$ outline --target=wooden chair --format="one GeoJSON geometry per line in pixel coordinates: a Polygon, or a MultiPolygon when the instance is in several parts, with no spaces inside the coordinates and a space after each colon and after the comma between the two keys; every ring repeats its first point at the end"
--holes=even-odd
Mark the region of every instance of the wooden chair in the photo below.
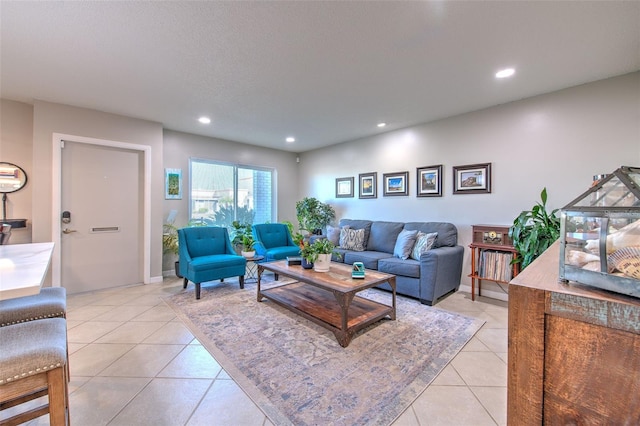
{"type": "Polygon", "coordinates": [[[55,426],[69,425],[69,404],[67,375],[67,345],[66,322],[64,318],[49,318],[36,321],[25,322],[0,328],[0,340],[2,347],[0,354],[0,410],[15,407],[19,408],[24,403],[46,395],[48,398],[45,404],[14,415],[1,421],[0,425],[13,425],[23,423],[49,413],[50,425],[55,426]]]}

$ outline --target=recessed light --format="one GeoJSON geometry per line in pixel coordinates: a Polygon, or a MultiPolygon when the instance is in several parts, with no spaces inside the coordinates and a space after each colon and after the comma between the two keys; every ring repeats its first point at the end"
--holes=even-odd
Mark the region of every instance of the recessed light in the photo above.
{"type": "Polygon", "coordinates": [[[293,137],[287,137],[286,140],[286,142],[290,143],[295,142],[295,138],[293,137]]]}
{"type": "Polygon", "coordinates": [[[511,68],[507,68],[497,72],[495,75],[495,77],[501,79],[501,78],[505,78],[513,76],[515,73],[515,69],[511,68]]]}
{"type": "Polygon", "coordinates": [[[386,126],[386,123],[382,122],[380,123],[379,124],[378,122],[377,127],[382,128],[386,126]]]}
{"type": "Polygon", "coordinates": [[[199,122],[203,124],[210,124],[211,120],[210,118],[206,117],[203,116],[198,119],[199,122]]]}

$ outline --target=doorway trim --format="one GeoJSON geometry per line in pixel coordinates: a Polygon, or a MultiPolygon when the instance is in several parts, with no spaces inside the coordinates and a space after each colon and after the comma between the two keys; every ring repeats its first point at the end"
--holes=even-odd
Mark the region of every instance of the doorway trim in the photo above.
{"type": "Polygon", "coordinates": [[[144,178],[143,223],[143,283],[148,284],[152,282],[150,274],[150,266],[151,258],[150,254],[151,222],[151,146],[86,137],[57,133],[53,133],[52,166],[52,234],[51,239],[54,243],[54,249],[52,257],[52,286],[61,287],[61,250],[60,246],[61,238],[61,223],[60,219],[62,188],[62,147],[64,141],[89,144],[138,151],[144,153],[144,178]]]}

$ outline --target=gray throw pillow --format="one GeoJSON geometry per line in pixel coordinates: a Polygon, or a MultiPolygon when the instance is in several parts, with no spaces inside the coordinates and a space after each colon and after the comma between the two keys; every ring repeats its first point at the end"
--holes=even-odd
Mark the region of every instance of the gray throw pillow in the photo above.
{"type": "Polygon", "coordinates": [[[408,259],[415,244],[418,231],[416,230],[408,231],[410,230],[402,230],[398,235],[394,249],[394,256],[404,260],[408,259]]]}
{"type": "Polygon", "coordinates": [[[326,230],[327,228],[327,239],[329,239],[334,245],[335,246],[339,246],[340,234],[340,228],[327,225],[326,230]]]}
{"type": "Polygon", "coordinates": [[[420,231],[416,237],[416,241],[414,246],[411,252],[411,258],[416,260],[420,260],[421,255],[432,248],[437,238],[438,233],[430,233],[426,234],[420,231]]]}
{"type": "Polygon", "coordinates": [[[351,229],[343,227],[340,232],[340,248],[348,250],[359,251],[365,251],[364,243],[365,229],[351,229]]]}

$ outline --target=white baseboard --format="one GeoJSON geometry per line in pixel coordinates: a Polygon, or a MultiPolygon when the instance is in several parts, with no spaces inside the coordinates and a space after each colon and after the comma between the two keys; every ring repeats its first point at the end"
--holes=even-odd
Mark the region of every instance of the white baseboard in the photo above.
{"type": "MultiPolygon", "coordinates": [[[[499,292],[486,289],[482,289],[482,296],[504,301],[508,301],[508,294],[503,292],[499,292]]],[[[461,284],[459,290],[471,293],[471,286],[469,285],[461,284]]]]}
{"type": "MultiPolygon", "coordinates": [[[[150,277],[149,281],[144,284],[150,284],[159,283],[163,282],[163,276],[156,276],[154,277],[150,277]]],[[[163,274],[164,276],[164,273],[163,274]]]]}

